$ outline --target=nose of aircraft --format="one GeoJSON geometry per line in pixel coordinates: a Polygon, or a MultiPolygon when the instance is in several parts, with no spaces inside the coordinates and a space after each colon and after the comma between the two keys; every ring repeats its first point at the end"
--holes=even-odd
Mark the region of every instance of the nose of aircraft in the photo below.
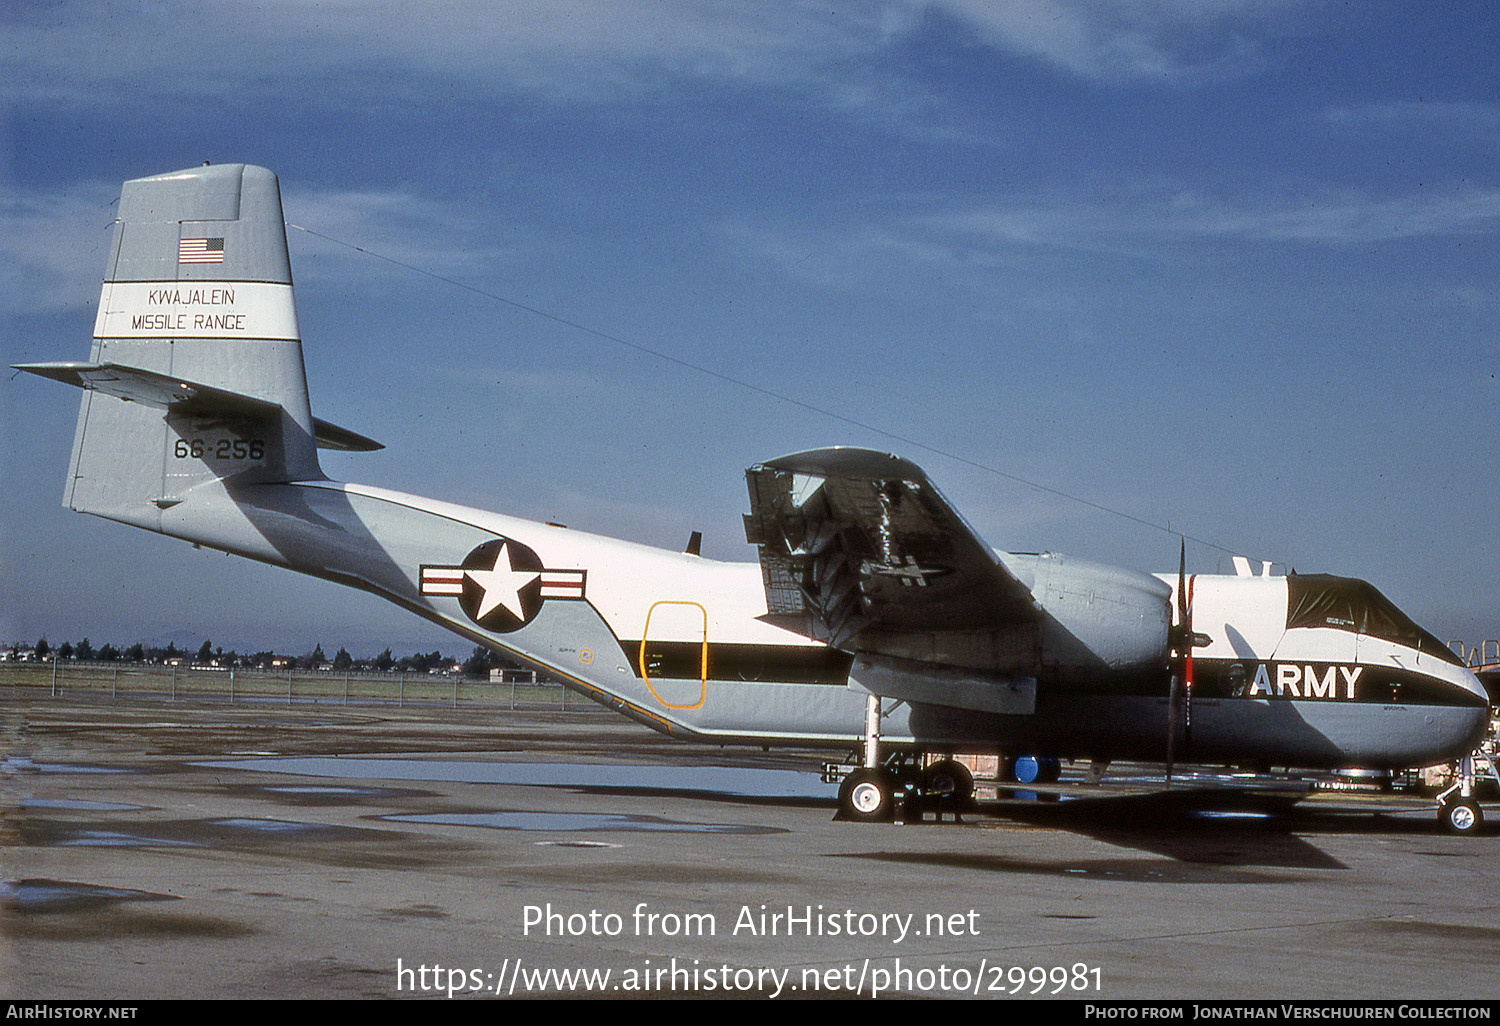
{"type": "Polygon", "coordinates": [[[1475,671],[1471,674],[1475,677],[1483,692],[1486,693],[1489,704],[1493,707],[1500,704],[1500,666],[1485,666],[1475,671]]]}
{"type": "Polygon", "coordinates": [[[1484,700],[1483,705],[1477,705],[1468,710],[1469,715],[1465,719],[1467,746],[1466,751],[1471,751],[1478,747],[1488,731],[1494,699],[1494,685],[1499,679],[1488,681],[1484,680],[1474,672],[1464,668],[1462,678],[1464,688],[1484,700]]]}

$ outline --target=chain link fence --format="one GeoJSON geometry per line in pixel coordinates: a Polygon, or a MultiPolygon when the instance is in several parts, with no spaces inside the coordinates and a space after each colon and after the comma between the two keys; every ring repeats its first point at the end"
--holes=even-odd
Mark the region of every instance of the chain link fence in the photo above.
{"type": "Polygon", "coordinates": [[[84,696],[217,702],[350,705],[477,706],[509,708],[581,709],[590,704],[553,681],[524,679],[524,674],[507,674],[508,680],[485,680],[446,674],[238,668],[231,669],[54,659],[43,662],[0,662],[0,686],[34,696],[78,698],[84,696]]]}

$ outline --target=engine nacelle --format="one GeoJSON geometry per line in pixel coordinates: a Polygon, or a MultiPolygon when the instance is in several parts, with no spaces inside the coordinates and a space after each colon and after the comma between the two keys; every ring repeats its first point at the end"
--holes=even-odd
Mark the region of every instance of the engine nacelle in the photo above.
{"type": "Polygon", "coordinates": [[[1044,669],[1159,669],[1166,666],[1172,617],[1171,587],[1151,575],[1050,553],[1032,556],[1004,555],[1005,564],[1031,587],[1032,593],[1047,615],[1041,631],[1041,661],[1044,669]]]}

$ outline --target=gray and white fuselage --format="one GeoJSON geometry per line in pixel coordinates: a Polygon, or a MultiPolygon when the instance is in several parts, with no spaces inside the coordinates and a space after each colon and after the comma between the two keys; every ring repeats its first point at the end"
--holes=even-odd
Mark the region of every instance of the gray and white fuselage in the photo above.
{"type": "Polygon", "coordinates": [[[883,741],[922,752],[992,750],[1064,757],[1177,759],[1297,767],[1409,767],[1457,757],[1473,748],[1487,724],[1486,696],[1473,674],[1367,585],[1341,578],[1193,577],[1192,628],[1207,641],[1194,656],[1194,684],[1178,715],[1174,693],[1174,581],[1058,556],[998,554],[984,544],[912,463],[882,454],[837,449],[798,454],[751,468],[747,538],[759,547],[760,563],[730,564],[376,488],[328,481],[317,460],[317,448],[370,450],[378,444],[311,416],[278,185],[269,170],[220,164],[125,183],[88,362],[29,364],[22,368],[84,389],[63,503],[73,509],[362,589],[554,676],[625,715],[674,736],[715,742],[853,748],[865,738],[870,695],[881,696],[883,741]]]}
{"type": "MultiPolygon", "coordinates": [[[[481,644],[541,669],[628,716],[673,736],[713,742],[852,748],[863,738],[865,693],[849,685],[852,657],[768,621],[759,565],[722,562],[360,485],[312,482],[205,491],[160,513],[162,532],[372,591],[481,644]],[[531,619],[504,631],[487,630],[465,612],[464,586],[495,614],[508,602],[531,619]],[[461,568],[469,553],[503,538],[501,577],[490,564],[475,574],[461,568]],[[509,568],[520,551],[534,552],[541,567],[509,568]],[[459,587],[434,585],[442,565],[452,566],[459,587]]],[[[1212,640],[1196,654],[1189,745],[1178,757],[1210,763],[1314,767],[1404,767],[1438,761],[1474,748],[1487,723],[1487,703],[1477,679],[1444,649],[1434,651],[1338,627],[1288,626],[1288,577],[1194,576],[1194,628],[1212,640]]],[[[1067,646],[1044,646],[1033,713],[1004,716],[928,703],[892,702],[883,715],[883,741],[926,751],[997,750],[1083,759],[1165,759],[1171,673],[1163,660],[1109,670],[1093,660],[1067,660],[1088,624],[1086,600],[1058,601],[1044,588],[1038,598],[1070,631],[1067,646]]],[[[1129,578],[1132,573],[1053,555],[1001,556],[1025,580],[1066,567],[1082,581],[1100,570],[1129,578]]],[[[1143,591],[1171,582],[1138,574],[1143,591]]]]}

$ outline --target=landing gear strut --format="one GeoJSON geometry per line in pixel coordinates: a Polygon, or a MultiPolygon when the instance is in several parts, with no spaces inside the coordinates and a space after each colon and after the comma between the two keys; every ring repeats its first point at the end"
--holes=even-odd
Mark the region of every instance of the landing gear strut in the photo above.
{"type": "Polygon", "coordinates": [[[1483,825],[1483,811],[1473,796],[1477,776],[1475,761],[1482,761],[1488,769],[1488,776],[1494,777],[1500,782],[1494,763],[1484,754],[1466,756],[1459,761],[1457,779],[1454,784],[1437,796],[1439,826],[1446,832],[1459,835],[1473,835],[1481,832],[1483,825]]]}
{"type": "MultiPolygon", "coordinates": [[[[908,810],[912,803],[934,800],[943,801],[961,809],[973,800],[974,789],[973,775],[968,768],[954,759],[944,757],[922,768],[920,753],[896,752],[883,757],[880,751],[881,698],[870,694],[867,698],[865,738],[862,753],[862,765],[843,776],[839,791],[839,818],[859,822],[885,821],[897,817],[899,803],[908,810]]],[[[830,779],[841,770],[825,763],[825,775],[830,779]]]]}
{"type": "Polygon", "coordinates": [[[879,748],[882,701],[878,695],[870,694],[866,696],[866,716],[862,766],[844,777],[839,790],[839,818],[860,822],[884,821],[893,818],[896,798],[896,776],[882,767],[879,748]]]}

